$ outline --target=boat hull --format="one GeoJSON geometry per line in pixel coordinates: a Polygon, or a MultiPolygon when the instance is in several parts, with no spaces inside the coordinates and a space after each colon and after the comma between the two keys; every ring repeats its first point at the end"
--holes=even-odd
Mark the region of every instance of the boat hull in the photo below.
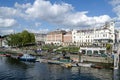
{"type": "Polygon", "coordinates": [[[23,61],[34,62],[37,60],[35,58],[31,59],[25,58],[19,58],[19,60],[23,61]]]}

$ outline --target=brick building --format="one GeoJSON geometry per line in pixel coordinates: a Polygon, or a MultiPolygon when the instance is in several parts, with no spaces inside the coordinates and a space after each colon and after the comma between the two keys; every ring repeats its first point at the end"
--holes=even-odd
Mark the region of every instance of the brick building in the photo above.
{"type": "Polygon", "coordinates": [[[69,32],[65,32],[67,33],[63,35],[63,45],[65,46],[72,45],[72,32],[70,30],[69,32]]]}
{"type": "Polygon", "coordinates": [[[47,34],[45,43],[47,44],[51,44],[62,45],[63,41],[63,35],[67,32],[63,30],[58,30],[56,31],[50,32],[47,34]]]}

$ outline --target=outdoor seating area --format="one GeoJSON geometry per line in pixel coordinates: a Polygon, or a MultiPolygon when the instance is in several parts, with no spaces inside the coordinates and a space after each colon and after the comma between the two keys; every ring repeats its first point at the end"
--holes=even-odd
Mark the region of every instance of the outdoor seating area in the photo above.
{"type": "Polygon", "coordinates": [[[80,49],[82,54],[89,56],[102,57],[107,57],[106,48],[94,47],[89,47],[91,48],[87,47],[81,47],[80,49]]]}

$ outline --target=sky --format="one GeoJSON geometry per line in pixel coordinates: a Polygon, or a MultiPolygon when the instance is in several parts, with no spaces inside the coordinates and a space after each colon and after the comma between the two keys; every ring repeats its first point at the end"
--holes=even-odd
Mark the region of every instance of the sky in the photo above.
{"type": "Polygon", "coordinates": [[[105,22],[114,21],[116,22],[116,26],[115,27],[119,28],[120,20],[120,0],[0,0],[0,35],[4,35],[12,33],[16,33],[20,32],[24,30],[27,30],[34,33],[45,33],[59,29],[69,30],[72,29],[78,29],[91,28],[98,27],[102,26],[105,22]]]}

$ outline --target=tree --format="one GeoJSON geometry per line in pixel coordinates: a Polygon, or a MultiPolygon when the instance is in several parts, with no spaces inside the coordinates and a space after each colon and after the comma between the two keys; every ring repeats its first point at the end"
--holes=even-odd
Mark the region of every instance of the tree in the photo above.
{"type": "Polygon", "coordinates": [[[30,33],[31,41],[31,43],[34,43],[35,41],[35,35],[32,33],[30,33]]]}
{"type": "Polygon", "coordinates": [[[27,44],[31,42],[30,33],[28,31],[24,30],[21,34],[22,40],[22,45],[23,45],[27,44]]]}
{"type": "Polygon", "coordinates": [[[111,52],[112,50],[112,45],[108,43],[107,45],[106,43],[106,48],[108,52],[111,52]]]}
{"type": "Polygon", "coordinates": [[[29,32],[25,30],[21,33],[18,33],[9,35],[6,39],[8,45],[13,47],[17,47],[27,45],[25,44],[35,43],[35,37],[33,33],[29,33],[29,32]]]}

